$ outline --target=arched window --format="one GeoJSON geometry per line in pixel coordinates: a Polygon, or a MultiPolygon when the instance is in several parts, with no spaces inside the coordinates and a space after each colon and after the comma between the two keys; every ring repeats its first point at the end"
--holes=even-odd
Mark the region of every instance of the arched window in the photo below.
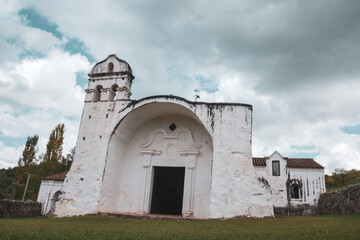
{"type": "Polygon", "coordinates": [[[104,88],[100,85],[97,85],[95,88],[94,96],[93,101],[96,102],[100,100],[101,96],[101,89],[104,88]]]}
{"type": "Polygon", "coordinates": [[[290,188],[291,194],[291,198],[294,199],[299,199],[300,197],[300,188],[298,184],[293,184],[293,186],[292,184],[290,188]]]}
{"type": "Polygon", "coordinates": [[[116,98],[116,97],[118,93],[118,85],[117,84],[113,84],[111,87],[112,96],[109,98],[112,98],[108,100],[114,100],[115,102],[116,98]]]}
{"type": "Polygon", "coordinates": [[[111,61],[108,65],[108,72],[113,72],[114,66],[114,65],[111,61]]]}

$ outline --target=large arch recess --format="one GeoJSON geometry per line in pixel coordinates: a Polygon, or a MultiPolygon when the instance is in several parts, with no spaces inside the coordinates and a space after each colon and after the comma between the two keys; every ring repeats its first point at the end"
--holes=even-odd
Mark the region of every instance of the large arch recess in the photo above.
{"type": "Polygon", "coordinates": [[[174,103],[154,102],[143,105],[128,113],[119,123],[113,132],[108,145],[108,150],[100,200],[98,208],[99,212],[108,212],[138,214],[146,214],[150,212],[152,195],[153,171],[155,167],[185,167],[185,173],[182,215],[198,218],[209,218],[209,210],[212,160],[212,140],[209,133],[194,113],[185,107],[174,103]]]}

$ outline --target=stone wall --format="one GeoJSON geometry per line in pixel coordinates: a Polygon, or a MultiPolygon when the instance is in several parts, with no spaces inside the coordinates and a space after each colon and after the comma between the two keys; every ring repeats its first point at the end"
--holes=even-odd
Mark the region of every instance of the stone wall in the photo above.
{"type": "Polygon", "coordinates": [[[13,200],[0,200],[0,217],[27,217],[40,216],[41,214],[41,203],[33,202],[11,201],[13,200]]]}
{"type": "Polygon", "coordinates": [[[318,212],[321,214],[341,214],[356,213],[360,213],[360,184],[356,184],[343,189],[327,193],[321,193],[318,205],[318,212]]]}
{"type": "Polygon", "coordinates": [[[276,214],[290,216],[307,216],[316,214],[316,208],[315,206],[305,205],[301,206],[300,204],[300,206],[292,207],[274,207],[274,213],[276,214]]]}

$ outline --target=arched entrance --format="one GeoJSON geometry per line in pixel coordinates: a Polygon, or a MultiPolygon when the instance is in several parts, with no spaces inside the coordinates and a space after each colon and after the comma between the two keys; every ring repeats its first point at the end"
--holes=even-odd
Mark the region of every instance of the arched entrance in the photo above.
{"type": "Polygon", "coordinates": [[[124,118],[114,132],[109,143],[107,160],[98,211],[103,212],[110,212],[140,214],[174,214],[186,216],[193,216],[199,218],[205,218],[209,216],[212,155],[212,141],[210,135],[191,111],[179,105],[171,103],[151,103],[133,111],[124,118]]]}
{"type": "Polygon", "coordinates": [[[61,191],[56,191],[58,192],[55,192],[50,200],[49,213],[53,214],[55,210],[55,205],[57,201],[58,201],[61,194],[61,191]]]}

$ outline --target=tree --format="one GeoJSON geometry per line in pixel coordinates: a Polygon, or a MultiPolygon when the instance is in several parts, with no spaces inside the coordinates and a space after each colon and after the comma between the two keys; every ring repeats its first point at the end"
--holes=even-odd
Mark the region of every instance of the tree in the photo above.
{"type": "Polygon", "coordinates": [[[13,167],[15,168],[11,168],[5,169],[6,168],[0,169],[0,199],[11,199],[13,198],[13,194],[14,187],[13,183],[14,175],[17,169],[17,167],[13,167]]]}
{"type": "Polygon", "coordinates": [[[341,182],[341,185],[344,185],[345,181],[345,178],[348,172],[346,169],[342,168],[336,168],[334,172],[333,173],[333,174],[335,178],[339,177],[341,182]]]}
{"type": "Polygon", "coordinates": [[[75,147],[71,148],[69,152],[66,156],[62,158],[62,167],[61,172],[68,171],[70,168],[74,158],[75,152],[75,147]]]}
{"type": "Polygon", "coordinates": [[[63,158],[62,154],[63,148],[62,146],[63,144],[65,128],[64,124],[58,124],[52,131],[49,137],[49,139],[46,148],[46,152],[43,156],[43,172],[44,176],[50,175],[58,172],[63,158]]]}
{"type": "Polygon", "coordinates": [[[36,135],[32,136],[34,137],[28,137],[22,155],[23,156],[19,158],[18,162],[18,166],[15,172],[14,177],[13,183],[16,190],[16,198],[20,198],[19,197],[24,190],[28,174],[29,174],[33,171],[32,167],[35,163],[36,158],[36,154],[38,150],[37,145],[39,137],[36,135]]]}
{"type": "Polygon", "coordinates": [[[23,166],[24,167],[29,167],[32,163],[33,165],[35,158],[36,160],[36,154],[38,151],[37,145],[39,137],[36,135],[32,136],[34,137],[28,137],[26,143],[24,150],[21,158],[19,158],[18,165],[19,167],[23,166]]]}
{"type": "Polygon", "coordinates": [[[61,160],[62,156],[63,147],[62,146],[64,138],[65,127],[64,124],[58,124],[52,132],[49,137],[49,139],[46,148],[46,152],[43,159],[44,162],[58,162],[61,160]]]}

